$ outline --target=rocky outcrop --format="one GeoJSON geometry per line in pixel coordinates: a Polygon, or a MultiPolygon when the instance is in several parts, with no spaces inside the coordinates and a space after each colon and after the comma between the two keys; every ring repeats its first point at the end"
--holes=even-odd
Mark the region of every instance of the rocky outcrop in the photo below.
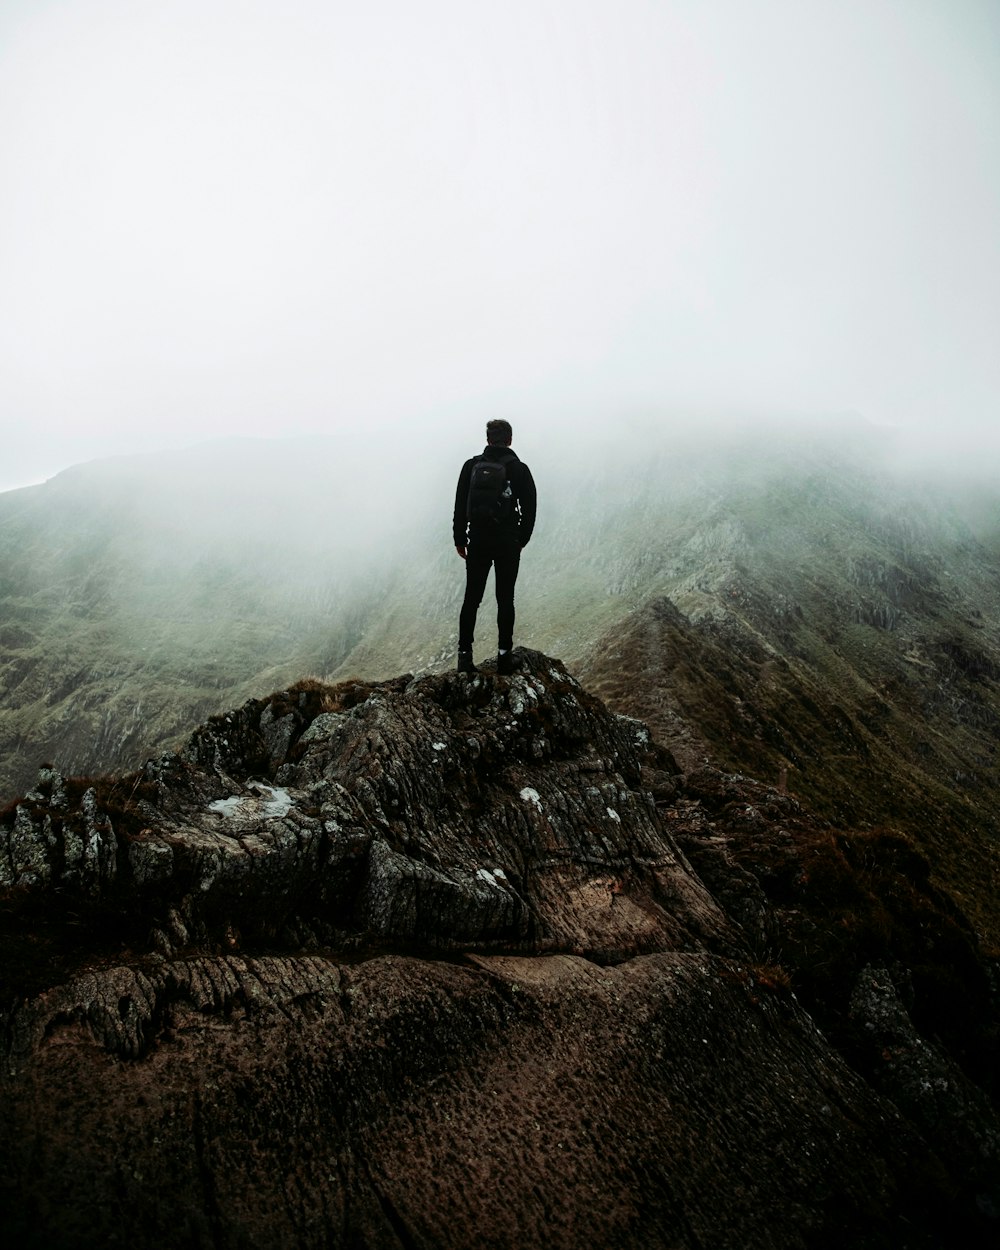
{"type": "Polygon", "coordinates": [[[392,945],[440,950],[567,951],[610,960],[652,950],[695,948],[727,928],[724,916],[689,868],[657,814],[656,802],[674,794],[676,766],[639,722],[610,715],[557,663],[527,652],[524,671],[510,680],[452,675],[367,685],[353,682],[326,694],[315,682],[208,722],[180,754],[152,762],[134,778],[114,783],[121,819],[101,806],[96,785],[84,786],[75,810],[66,810],[65,783],[49,771],[15,811],[0,859],[0,883],[19,890],[79,893],[96,909],[120,906],[149,917],[157,950],[168,956],[195,942],[279,941],[296,947],[303,938],[345,948],[392,945]]]}
{"type": "MultiPolygon", "coordinates": [[[[807,974],[811,896],[790,900],[787,885],[827,835],[786,795],[709,769],[685,779],[642,723],[612,714],[552,659],[524,650],[515,677],[448,675],[329,687],[308,681],[208,722],[183,749],[126,778],[67,779],[50,770],[3,818],[0,852],[4,985],[0,1205],[6,1234],[22,1245],[464,1247],[468,1246],[940,1247],[956,1228],[967,1243],[990,1232],[988,1154],[995,1144],[989,1099],[964,1070],[962,1093],[976,1109],[975,1134],[936,1136],[914,1081],[876,1080],[850,1030],[889,1021],[845,989],[818,1028],[825,1000],[807,974]],[[972,1142],[985,1149],[972,1188],[959,1177],[972,1142]]],[[[934,1048],[934,1073],[959,1073],[961,1059],[934,1048]]],[[[843,984],[858,985],[858,953],[843,957],[843,984]]],[[[920,1012],[906,1018],[918,1053],[920,1012]]],[[[898,971],[908,952],[889,944],[898,971]]]]}

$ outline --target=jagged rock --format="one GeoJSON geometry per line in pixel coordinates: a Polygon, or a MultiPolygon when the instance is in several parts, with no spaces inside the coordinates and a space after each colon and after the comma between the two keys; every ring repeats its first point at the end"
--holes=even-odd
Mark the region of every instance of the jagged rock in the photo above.
{"type": "MultiPolygon", "coordinates": [[[[0,1083],[0,1230],[18,1245],[101,1246],[506,1247],[816,1247],[841,1244],[868,1250],[940,1247],[955,1228],[967,1244],[993,1221],[987,1202],[973,1210],[955,1169],[966,1157],[925,1118],[902,1113],[891,1082],[868,1084],[863,1063],[853,1070],[788,989],[794,977],[823,1009],[807,960],[818,916],[808,872],[848,863],[853,848],[789,797],[739,775],[704,769],[685,778],[641,722],[612,714],[548,656],[523,651],[517,677],[443,675],[326,687],[309,681],[210,721],[182,749],[127,778],[63,779],[50,769],[0,827],[4,983],[0,1083]]],[[[976,965],[969,937],[905,844],[890,839],[865,845],[911,888],[922,926],[974,988],[976,965]]],[[[854,985],[857,956],[844,947],[835,968],[854,985]]],[[[832,1037],[845,1002],[830,993],[832,1037]]]]}
{"type": "Polygon", "coordinates": [[[77,811],[21,806],[9,846],[7,884],[72,886],[77,868],[76,839],[82,840],[81,879],[112,905],[121,893],[141,899],[163,944],[174,931],[205,939],[236,931],[248,938],[308,923],[336,943],[417,943],[428,948],[565,950],[616,959],[644,950],[690,947],[728,928],[724,916],[684,861],[642,781],[646,775],[666,794],[677,767],[639,722],[613,715],[584,692],[560,664],[537,653],[523,653],[521,674],[509,679],[451,674],[350,688],[349,707],[320,711],[320,700],[304,711],[287,692],[274,704],[256,700],[198,730],[182,753],[146,767],[140,829],[119,831],[99,813],[95,789],[85,791],[77,811]],[[276,755],[275,725],[281,725],[282,753],[276,755]],[[118,882],[119,865],[127,866],[131,881],[118,882]],[[55,820],[59,837],[54,841],[45,822],[55,820]]]}

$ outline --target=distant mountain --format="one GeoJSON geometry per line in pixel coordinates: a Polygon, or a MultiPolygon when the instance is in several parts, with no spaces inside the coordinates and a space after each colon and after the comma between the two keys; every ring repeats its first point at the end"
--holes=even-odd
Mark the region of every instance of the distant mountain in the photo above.
{"type": "Polygon", "coordinates": [[[42,760],[74,773],[101,771],[139,762],[185,734],[193,721],[283,681],[336,668],[357,641],[381,591],[368,578],[391,514],[358,521],[372,469],[330,439],[276,443],[228,441],[179,453],[97,462],[68,471],[43,485],[0,495],[0,786],[8,794],[24,789],[42,760]]]}

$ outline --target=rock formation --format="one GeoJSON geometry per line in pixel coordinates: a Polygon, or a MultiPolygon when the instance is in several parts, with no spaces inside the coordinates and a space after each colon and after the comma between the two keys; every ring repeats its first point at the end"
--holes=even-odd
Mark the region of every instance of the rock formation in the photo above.
{"type": "Polygon", "coordinates": [[[996,1012],[986,964],[960,911],[930,880],[921,857],[898,838],[856,840],[811,818],[787,794],[709,768],[685,777],[641,722],[612,714],[552,658],[522,650],[516,677],[442,675],[326,686],[309,680],[206,723],[182,749],[125,778],[64,778],[50,768],[0,819],[4,993],[0,1199],[7,1244],[44,1246],[661,1247],[922,1247],[989,1242],[998,1218],[1000,1136],[987,1075],[996,1050],[996,1012]],[[947,982],[962,999],[961,1035],[946,1028],[947,982]]]}

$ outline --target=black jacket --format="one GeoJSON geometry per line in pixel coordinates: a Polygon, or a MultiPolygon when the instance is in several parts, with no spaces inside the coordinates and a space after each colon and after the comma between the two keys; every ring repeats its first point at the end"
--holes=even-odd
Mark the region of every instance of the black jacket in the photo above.
{"type": "Polygon", "coordinates": [[[457,485],[453,518],[453,538],[455,547],[467,547],[470,538],[494,536],[500,534],[516,536],[522,547],[527,545],[534,527],[536,512],[536,489],[530,470],[509,447],[498,448],[487,445],[482,455],[471,458],[462,466],[457,485]],[[510,519],[483,531],[475,527],[470,531],[467,510],[473,463],[480,459],[501,460],[505,463],[508,477],[515,499],[515,507],[510,519]]]}

